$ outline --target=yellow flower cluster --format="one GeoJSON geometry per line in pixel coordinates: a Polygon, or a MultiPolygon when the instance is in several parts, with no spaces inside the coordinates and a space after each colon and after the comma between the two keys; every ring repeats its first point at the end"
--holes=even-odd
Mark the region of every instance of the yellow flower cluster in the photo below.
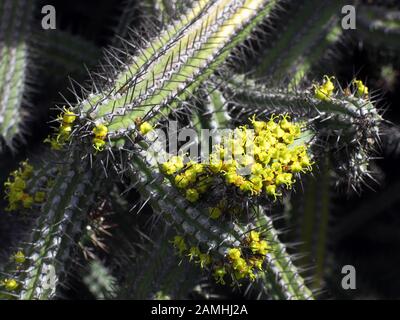
{"type": "Polygon", "coordinates": [[[202,253],[200,249],[197,247],[190,247],[188,250],[188,247],[183,237],[178,235],[174,237],[174,238],[171,242],[177,251],[179,255],[184,256],[185,254],[188,258],[189,256],[189,261],[194,261],[199,264],[201,268],[205,268],[209,265],[211,264],[212,260],[210,255],[206,253],[202,253]]]}
{"type": "Polygon", "coordinates": [[[361,97],[368,95],[369,91],[368,87],[364,85],[362,81],[360,80],[355,79],[351,82],[356,86],[357,91],[357,95],[361,97]]]}
{"type": "Polygon", "coordinates": [[[61,122],[56,135],[52,137],[48,137],[43,141],[50,144],[52,149],[55,150],[60,150],[65,143],[66,142],[70,139],[70,136],[72,131],[73,123],[74,123],[76,119],[76,115],[71,110],[64,107],[62,113],[58,116],[58,120],[61,122]]]}
{"type": "Polygon", "coordinates": [[[328,77],[326,74],[324,77],[323,83],[322,85],[314,84],[314,92],[315,98],[321,100],[326,101],[330,100],[330,98],[332,95],[335,88],[334,83],[333,85],[332,79],[335,79],[335,77],[328,77]]]}
{"type": "MultiPolygon", "coordinates": [[[[258,196],[263,193],[274,198],[280,195],[283,188],[290,189],[295,181],[293,174],[310,171],[312,164],[307,152],[307,146],[303,144],[295,146],[291,144],[301,136],[301,125],[290,121],[287,115],[282,116],[272,116],[269,121],[256,121],[255,116],[251,119],[252,129],[242,125],[224,138],[221,144],[217,145],[214,152],[210,155],[209,163],[204,164],[191,161],[186,164],[183,163],[183,157],[175,156],[161,166],[163,172],[168,175],[175,175],[173,181],[176,187],[185,193],[186,198],[191,202],[197,201],[213,184],[216,177],[222,177],[226,184],[236,187],[247,195],[258,196]],[[248,169],[243,172],[243,168],[248,169]]],[[[210,215],[216,217],[220,215],[219,208],[211,208],[210,215]]]]}
{"type": "Polygon", "coordinates": [[[187,256],[189,260],[199,264],[202,269],[209,268],[213,271],[213,275],[217,283],[225,284],[224,276],[229,273],[236,281],[246,278],[252,281],[255,280],[257,270],[262,270],[266,255],[268,253],[269,247],[266,241],[262,237],[259,232],[252,231],[243,239],[241,247],[229,248],[225,257],[216,261],[211,258],[210,254],[201,252],[200,248],[195,246],[189,247],[183,236],[176,235],[171,242],[180,256],[187,256]]]}
{"type": "MultiPolygon", "coordinates": [[[[11,278],[5,278],[7,279],[0,280],[0,286],[4,287],[7,291],[14,291],[18,289],[20,285],[19,284],[15,279],[11,278]]],[[[26,261],[26,257],[22,251],[17,251],[12,257],[13,262],[17,265],[16,266],[17,270],[19,270],[22,264],[26,261]]]]}
{"type": "MultiPolygon", "coordinates": [[[[268,245],[266,241],[261,239],[260,233],[255,231],[251,231],[246,238],[242,245],[242,248],[232,248],[228,250],[227,257],[228,262],[222,269],[231,271],[237,281],[246,277],[252,281],[256,278],[255,270],[262,270],[262,266],[268,251],[268,245]]],[[[217,281],[222,283],[223,279],[220,278],[221,272],[220,267],[213,273],[217,281]]]]}
{"type": "Polygon", "coordinates": [[[108,127],[103,124],[97,124],[93,129],[93,131],[92,131],[94,135],[93,141],[92,141],[94,149],[97,151],[103,151],[106,142],[105,141],[105,140],[108,133],[108,127]]]}
{"type": "Polygon", "coordinates": [[[20,208],[24,208],[27,209],[31,208],[34,203],[35,202],[39,203],[44,201],[45,193],[40,191],[35,193],[35,195],[33,196],[26,192],[27,182],[31,177],[33,172],[33,168],[27,161],[21,162],[21,164],[19,169],[11,173],[11,177],[4,183],[6,196],[5,197],[8,201],[7,211],[14,211],[20,208]]]}

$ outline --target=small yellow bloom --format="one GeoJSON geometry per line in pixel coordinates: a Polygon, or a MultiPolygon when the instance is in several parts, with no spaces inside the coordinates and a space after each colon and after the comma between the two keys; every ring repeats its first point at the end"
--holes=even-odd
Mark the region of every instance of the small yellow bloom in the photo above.
{"type": "Polygon", "coordinates": [[[5,279],[3,282],[5,289],[9,291],[15,291],[19,286],[18,282],[14,279],[5,279]]]}
{"type": "Polygon", "coordinates": [[[40,203],[44,202],[46,195],[46,193],[42,191],[37,191],[39,192],[36,192],[34,196],[34,200],[36,203],[40,203]]]}
{"type": "Polygon", "coordinates": [[[186,191],[186,199],[191,202],[196,202],[199,198],[199,194],[197,190],[192,188],[191,188],[186,191]]]}
{"type": "Polygon", "coordinates": [[[187,246],[183,237],[178,235],[176,236],[175,236],[172,242],[175,248],[178,250],[179,254],[183,254],[183,252],[187,250],[187,246]]]}
{"type": "Polygon", "coordinates": [[[250,258],[249,262],[251,262],[249,263],[257,269],[260,270],[264,269],[262,267],[264,260],[264,258],[260,258],[262,259],[255,257],[251,258],[250,258]]]}
{"type": "Polygon", "coordinates": [[[52,150],[61,150],[63,145],[58,139],[54,137],[48,136],[43,142],[45,143],[49,143],[52,150]]]}
{"type": "Polygon", "coordinates": [[[208,208],[209,213],[210,217],[210,218],[214,219],[218,219],[221,216],[222,212],[220,208],[216,207],[212,207],[208,208]]]}
{"type": "Polygon", "coordinates": [[[97,124],[93,129],[93,133],[98,140],[104,140],[107,135],[108,131],[108,128],[103,124],[97,124]]]}
{"type": "Polygon", "coordinates": [[[356,85],[357,89],[357,95],[361,97],[365,95],[368,95],[369,91],[368,87],[364,85],[362,81],[354,79],[353,82],[356,85]]]}
{"type": "Polygon", "coordinates": [[[148,122],[144,122],[140,125],[139,130],[142,135],[145,135],[150,132],[154,130],[153,126],[148,122]]]}
{"type": "Polygon", "coordinates": [[[275,197],[274,198],[275,201],[276,199],[279,194],[277,193],[277,189],[276,185],[272,184],[266,187],[266,191],[267,195],[275,197]]]}
{"type": "Polygon", "coordinates": [[[324,101],[329,100],[334,91],[335,87],[331,79],[334,79],[334,77],[329,77],[325,75],[324,77],[324,81],[322,85],[314,85],[314,90],[315,98],[319,99],[324,101]]]}
{"type": "Polygon", "coordinates": [[[250,241],[254,242],[258,242],[260,239],[260,234],[258,232],[254,231],[250,231],[249,236],[248,236],[250,241]]]}
{"type": "Polygon", "coordinates": [[[72,126],[68,124],[62,124],[59,129],[59,138],[64,139],[68,138],[70,135],[72,131],[72,126]]]}
{"type": "Polygon", "coordinates": [[[76,116],[73,111],[68,110],[66,110],[62,116],[62,122],[66,124],[71,124],[76,120],[76,116]]]}
{"type": "Polygon", "coordinates": [[[229,248],[228,255],[231,260],[235,260],[240,258],[241,254],[241,253],[240,249],[236,248],[231,248],[230,250],[229,248]]]}
{"type": "Polygon", "coordinates": [[[217,284],[219,283],[223,285],[225,284],[224,277],[226,274],[227,273],[225,267],[223,266],[221,267],[219,267],[215,268],[213,275],[215,279],[217,284]]]}
{"type": "Polygon", "coordinates": [[[199,258],[198,264],[199,263],[201,268],[205,268],[207,265],[211,264],[211,258],[209,254],[204,253],[200,253],[199,258]]]}
{"type": "Polygon", "coordinates": [[[104,140],[98,138],[94,138],[93,141],[93,146],[96,151],[100,151],[99,152],[104,150],[104,147],[106,143],[104,140]]]}
{"type": "Polygon", "coordinates": [[[198,247],[191,247],[189,251],[188,258],[189,256],[189,261],[191,261],[195,258],[199,257],[201,253],[198,247]]]}
{"type": "Polygon", "coordinates": [[[22,204],[24,208],[28,209],[31,208],[34,202],[33,197],[28,194],[25,193],[23,196],[22,200],[22,204]]]}
{"type": "Polygon", "coordinates": [[[13,257],[15,262],[21,264],[25,262],[26,260],[24,253],[21,251],[19,251],[15,253],[13,257]]]}

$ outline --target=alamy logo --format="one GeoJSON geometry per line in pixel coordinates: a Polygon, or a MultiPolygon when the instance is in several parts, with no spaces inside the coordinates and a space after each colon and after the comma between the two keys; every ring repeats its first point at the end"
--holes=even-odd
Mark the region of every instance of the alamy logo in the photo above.
{"type": "Polygon", "coordinates": [[[341,25],[344,30],[347,30],[352,29],[352,30],[356,29],[356,10],[354,6],[352,5],[346,5],[342,7],[341,13],[345,15],[342,19],[341,21],[341,25]]]}
{"type": "Polygon", "coordinates": [[[42,7],[41,13],[45,15],[42,19],[41,24],[43,29],[47,30],[52,29],[52,30],[56,29],[56,10],[54,6],[50,5],[46,5],[42,7]]]}
{"type": "Polygon", "coordinates": [[[344,265],[342,268],[341,273],[346,275],[342,278],[341,285],[344,290],[348,290],[350,289],[355,290],[356,288],[356,270],[354,266],[350,265],[344,265]]]}

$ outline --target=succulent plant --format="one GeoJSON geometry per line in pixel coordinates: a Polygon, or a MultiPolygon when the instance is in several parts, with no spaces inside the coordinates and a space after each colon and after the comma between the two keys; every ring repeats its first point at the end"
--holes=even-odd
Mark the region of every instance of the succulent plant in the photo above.
{"type": "MultiPolygon", "coordinates": [[[[0,78],[3,82],[0,91],[0,133],[4,141],[3,158],[14,141],[22,145],[21,125],[28,134],[29,126],[22,115],[30,112],[35,100],[29,102],[29,71],[38,55],[43,63],[43,72],[55,87],[65,85],[66,75],[72,75],[83,82],[73,81],[63,103],[46,102],[58,113],[49,123],[40,148],[18,167],[0,169],[11,173],[4,183],[4,210],[10,215],[23,221],[27,230],[17,237],[6,251],[0,279],[0,295],[6,299],[50,299],[67,297],[74,280],[88,286],[87,294],[96,298],[159,299],[217,296],[222,287],[226,296],[236,292],[257,299],[315,299],[322,288],[329,216],[331,186],[345,187],[346,192],[360,191],[373,175],[371,167],[385,122],[377,105],[378,100],[365,81],[356,77],[345,86],[337,74],[321,71],[321,66],[346,39],[339,25],[342,3],[329,1],[225,0],[172,1],[148,0],[140,4],[127,0],[111,29],[114,34],[105,47],[63,30],[36,30],[27,26],[38,24],[31,2],[40,7],[40,1],[0,0],[0,14],[8,17],[0,22],[0,78]],[[302,233],[303,251],[311,251],[313,205],[318,201],[321,215],[315,277],[308,281],[302,268],[311,261],[297,256],[283,241],[277,220],[286,202],[304,207],[306,218],[302,222],[293,210],[288,209],[290,220],[302,233]],[[27,41],[27,31],[36,32],[37,43],[27,41]],[[197,137],[185,144],[188,131],[197,137]],[[175,143],[174,134],[184,139],[175,143]],[[29,60],[28,50],[36,53],[29,60]],[[314,196],[317,188],[322,196],[314,196]],[[305,190],[300,189],[304,179],[305,190]]],[[[388,27],[387,37],[398,36],[391,21],[387,25],[373,22],[368,12],[376,9],[360,6],[362,33],[372,25],[376,33],[388,27]]],[[[54,99],[54,93],[46,92],[47,100],[54,99]]],[[[382,38],[381,45],[392,42],[382,38]]]]}

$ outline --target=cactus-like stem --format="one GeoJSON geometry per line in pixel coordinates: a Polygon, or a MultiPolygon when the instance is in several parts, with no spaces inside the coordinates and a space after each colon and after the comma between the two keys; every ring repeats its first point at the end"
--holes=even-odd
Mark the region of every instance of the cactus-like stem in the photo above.
{"type": "Polygon", "coordinates": [[[290,85],[296,85],[309,70],[311,66],[319,61],[322,55],[326,50],[338,37],[340,30],[335,28],[343,1],[316,0],[312,0],[299,4],[295,4],[295,14],[291,15],[288,22],[286,18],[279,37],[267,51],[261,56],[254,73],[257,78],[266,76],[273,81],[277,79],[283,80],[290,79],[290,85]]]}
{"type": "MultiPolygon", "coordinates": [[[[316,128],[321,141],[330,141],[323,147],[340,152],[333,152],[334,162],[339,171],[347,173],[348,188],[357,189],[361,183],[365,182],[365,177],[370,175],[368,165],[371,156],[374,152],[383,119],[373,102],[368,96],[359,96],[349,88],[344,90],[340,89],[334,96],[324,100],[318,99],[310,89],[298,92],[270,89],[263,85],[259,85],[250,80],[242,81],[238,78],[226,83],[225,89],[231,97],[231,101],[234,106],[233,111],[237,110],[238,117],[247,117],[255,113],[262,114],[283,113],[287,112],[301,119],[307,119],[316,128]],[[341,152],[345,152],[345,157],[341,156],[341,152]],[[343,159],[349,162],[344,163],[343,159]]],[[[338,175],[338,183],[343,181],[338,175]]]]}
{"type": "Polygon", "coordinates": [[[157,228],[152,237],[152,243],[142,245],[145,251],[130,264],[127,267],[126,277],[124,281],[125,284],[118,290],[117,297],[123,299],[157,299],[161,294],[171,299],[183,299],[188,298],[189,293],[200,280],[200,275],[195,267],[187,261],[179,261],[177,256],[174,253],[173,248],[170,242],[174,235],[174,232],[157,228]],[[158,232],[158,236],[154,235],[158,232]]]}
{"type": "Polygon", "coordinates": [[[271,251],[268,257],[269,266],[258,284],[259,286],[261,283],[261,288],[267,287],[265,281],[271,281],[271,277],[266,273],[270,272],[275,276],[276,282],[275,286],[271,288],[273,295],[279,296],[284,293],[284,299],[313,299],[313,294],[307,287],[303,279],[300,275],[298,271],[286,249],[285,245],[281,243],[278,237],[278,233],[275,229],[272,221],[264,212],[262,208],[259,207],[255,209],[257,217],[257,225],[266,230],[266,239],[271,245],[271,251]]]}
{"type": "Polygon", "coordinates": [[[300,264],[306,266],[311,265],[316,267],[309,271],[311,286],[316,289],[321,288],[326,269],[327,259],[327,248],[330,237],[331,201],[333,185],[332,180],[332,171],[327,157],[319,162],[320,170],[315,175],[315,177],[307,177],[304,182],[304,193],[293,195],[291,198],[291,207],[289,213],[292,219],[291,223],[299,226],[298,234],[295,238],[301,242],[299,252],[305,256],[300,259],[300,264]]]}
{"type": "MultiPolygon", "coordinates": [[[[114,141],[132,132],[135,127],[135,119],[142,118],[146,120],[150,118],[154,122],[169,113],[171,109],[176,108],[180,101],[189,97],[198,86],[229,56],[231,49],[247,37],[256,24],[266,17],[275,5],[276,1],[250,0],[242,1],[234,0],[202,1],[194,2],[193,7],[178,21],[165,28],[157,38],[151,40],[148,46],[139,51],[142,53],[133,58],[134,62],[125,67],[124,71],[119,74],[111,87],[100,94],[94,94],[80,104],[76,111],[80,116],[81,120],[86,118],[86,123],[91,127],[92,121],[108,123],[108,139],[114,141]]],[[[84,125],[81,131],[83,136],[88,134],[84,125]]]]}
{"type": "Polygon", "coordinates": [[[21,266],[9,265],[6,271],[6,276],[17,281],[19,285],[16,295],[19,299],[49,299],[54,298],[57,292],[57,286],[64,281],[69,267],[69,262],[82,229],[86,211],[93,202],[96,191],[97,181],[93,187],[93,174],[92,170],[85,171],[77,159],[72,159],[67,163],[61,163],[49,171],[46,165],[34,175],[32,189],[28,183],[27,192],[34,192],[37,183],[45,194],[45,200],[38,209],[41,213],[35,221],[30,238],[22,251],[26,257],[26,261],[21,266]]]}
{"type": "Polygon", "coordinates": [[[20,0],[5,0],[0,3],[0,98],[0,139],[4,140],[6,145],[11,146],[12,141],[15,136],[21,133],[21,124],[23,116],[22,106],[26,98],[28,72],[27,67],[28,51],[27,36],[29,32],[33,9],[33,1],[28,2],[20,0]]]}
{"type": "Polygon", "coordinates": [[[390,11],[384,8],[373,6],[366,6],[360,5],[357,9],[357,27],[356,31],[358,36],[369,45],[375,48],[387,48],[387,50],[380,50],[387,54],[394,56],[398,55],[400,48],[399,42],[400,36],[400,11],[390,11]]]}

